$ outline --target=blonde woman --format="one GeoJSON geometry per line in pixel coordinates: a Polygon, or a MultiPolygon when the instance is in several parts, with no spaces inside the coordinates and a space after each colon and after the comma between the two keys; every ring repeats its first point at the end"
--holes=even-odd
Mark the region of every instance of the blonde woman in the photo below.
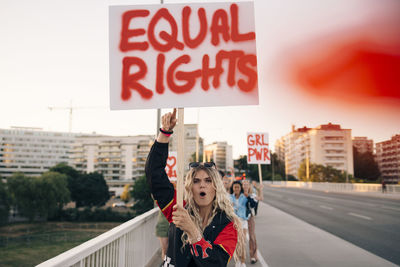
{"type": "Polygon", "coordinates": [[[230,202],[215,164],[209,163],[192,163],[185,179],[184,202],[183,207],[176,204],[176,193],[165,172],[166,163],[168,155],[168,146],[169,138],[176,123],[176,108],[172,113],[167,113],[162,118],[162,127],[156,141],[152,147],[146,162],[146,175],[152,194],[161,210],[170,223],[167,254],[164,260],[163,266],[176,266],[180,267],[193,266],[200,266],[215,267],[226,266],[232,257],[244,252],[244,238],[240,222],[236,215],[230,202]]]}

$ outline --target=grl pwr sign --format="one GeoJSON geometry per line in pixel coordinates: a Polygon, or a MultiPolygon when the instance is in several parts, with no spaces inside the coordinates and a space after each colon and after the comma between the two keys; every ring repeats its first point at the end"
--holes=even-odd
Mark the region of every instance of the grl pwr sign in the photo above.
{"type": "Polygon", "coordinates": [[[110,6],[109,11],[110,59],[110,101],[111,109],[130,109],[239,105],[258,105],[257,66],[253,2],[235,3],[176,4],[133,6],[110,6]]]}

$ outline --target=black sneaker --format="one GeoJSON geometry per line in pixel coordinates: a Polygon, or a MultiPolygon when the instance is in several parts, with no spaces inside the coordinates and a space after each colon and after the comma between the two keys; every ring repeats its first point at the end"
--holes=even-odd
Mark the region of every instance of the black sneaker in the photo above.
{"type": "Polygon", "coordinates": [[[255,264],[257,261],[257,259],[253,258],[251,260],[251,264],[255,264]]]}

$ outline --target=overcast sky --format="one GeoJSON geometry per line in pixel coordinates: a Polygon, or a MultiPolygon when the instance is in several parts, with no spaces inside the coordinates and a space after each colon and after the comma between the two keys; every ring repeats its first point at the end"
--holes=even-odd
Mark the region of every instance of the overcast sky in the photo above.
{"type": "MultiPolygon", "coordinates": [[[[399,1],[349,0],[310,0],[296,1],[260,0],[255,2],[256,31],[259,83],[259,106],[185,108],[185,123],[200,123],[200,134],[207,144],[216,141],[226,141],[233,146],[234,157],[246,153],[246,132],[269,132],[271,145],[281,136],[290,132],[292,125],[313,127],[331,122],[352,130],[353,136],[367,136],[376,142],[386,140],[395,134],[400,134],[400,96],[395,91],[372,93],[374,87],[365,94],[360,88],[368,87],[375,78],[358,80],[356,75],[369,75],[359,70],[365,70],[350,60],[349,44],[359,46],[357,51],[374,51],[389,58],[398,67],[399,50],[394,49],[400,42],[393,35],[400,36],[396,20],[400,15],[399,1]],[[290,78],[300,73],[326,89],[316,91],[290,78]],[[336,76],[338,72],[325,68],[341,56],[343,60],[337,65],[342,70],[345,65],[346,75],[336,76]],[[322,68],[325,80],[321,81],[319,72],[322,68]],[[369,27],[372,20],[374,27],[369,27]]],[[[74,110],[72,127],[74,132],[122,135],[155,134],[156,126],[156,110],[109,111],[108,17],[108,6],[122,4],[156,4],[160,1],[44,0],[0,0],[0,129],[12,126],[37,127],[54,131],[68,131],[69,113],[66,109],[49,111],[48,107],[68,107],[71,101],[78,108],[74,110]]],[[[165,3],[188,2],[166,0],[165,3]]],[[[203,3],[212,2],[197,0],[203,3]]]]}

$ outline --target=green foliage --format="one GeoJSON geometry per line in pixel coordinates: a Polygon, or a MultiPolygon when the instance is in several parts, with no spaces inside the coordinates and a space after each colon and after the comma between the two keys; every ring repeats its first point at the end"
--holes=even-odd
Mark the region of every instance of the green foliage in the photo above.
{"type": "Polygon", "coordinates": [[[92,209],[92,208],[87,207],[83,210],[74,208],[65,209],[58,212],[56,216],[49,219],[55,221],[62,221],[83,222],[124,222],[134,218],[134,212],[116,212],[109,208],[105,209],[99,208],[92,209]]]}
{"type": "Polygon", "coordinates": [[[9,192],[5,183],[4,183],[2,178],[0,178],[0,225],[5,224],[8,222],[8,218],[10,209],[11,201],[11,197],[9,192]]]}
{"type": "Polygon", "coordinates": [[[33,221],[35,217],[39,214],[39,209],[36,197],[37,189],[37,184],[33,178],[29,177],[25,177],[25,175],[21,173],[15,173],[7,179],[7,184],[14,204],[21,215],[27,217],[29,221],[33,221]]]}
{"type": "MultiPolygon", "coordinates": [[[[285,166],[284,162],[280,161],[275,153],[271,153],[271,164],[265,165],[267,164],[261,164],[262,180],[272,180],[272,173],[274,173],[274,180],[283,180],[285,176],[285,166]],[[272,172],[272,162],[274,165],[274,172],[272,172]]],[[[247,164],[247,155],[242,155],[239,159],[235,161],[235,168],[239,170],[240,173],[245,172],[247,177],[249,177],[254,180],[258,181],[259,177],[258,164],[247,164]]]]}
{"type": "Polygon", "coordinates": [[[380,171],[377,163],[374,158],[373,154],[371,152],[359,153],[357,149],[353,146],[353,150],[354,170],[354,175],[356,178],[365,180],[367,182],[378,181],[378,180],[380,176],[380,171]]]}
{"type": "Polygon", "coordinates": [[[71,199],[76,202],[76,207],[89,206],[101,206],[105,204],[109,198],[108,187],[102,174],[98,173],[94,173],[82,174],[80,173],[72,167],[67,165],[66,163],[60,163],[50,169],[52,171],[62,173],[68,176],[68,188],[71,194],[71,199]]]}
{"type": "Polygon", "coordinates": [[[94,173],[82,174],[79,178],[79,185],[77,189],[79,196],[76,202],[77,207],[84,206],[101,206],[105,204],[108,200],[110,196],[109,197],[109,192],[108,187],[102,174],[95,172],[94,173]]]}
{"type": "MultiPolygon", "coordinates": [[[[196,153],[195,151],[191,156],[190,158],[191,162],[196,162],[196,153]]],[[[202,161],[203,159],[203,154],[199,151],[198,159],[197,161],[202,161]]]]}
{"type": "Polygon", "coordinates": [[[79,191],[80,185],[80,174],[77,170],[72,167],[67,165],[67,163],[59,163],[50,169],[51,172],[57,172],[63,174],[67,176],[68,184],[68,188],[70,192],[70,196],[72,201],[78,201],[80,198],[80,189],[79,191]]]}
{"type": "MultiPolygon", "coordinates": [[[[299,180],[303,181],[316,182],[326,182],[341,183],[346,181],[346,173],[334,168],[330,166],[325,166],[320,164],[316,164],[310,163],[309,166],[309,178],[307,181],[306,172],[306,163],[304,160],[300,165],[298,172],[298,176],[299,180]]],[[[351,178],[350,175],[349,178],[351,178]]]]}
{"type": "Polygon", "coordinates": [[[69,192],[67,186],[67,179],[65,175],[53,172],[48,172],[39,177],[27,177],[20,173],[13,174],[7,181],[8,188],[13,200],[13,203],[21,215],[26,217],[32,222],[36,217],[40,217],[44,219],[53,214],[69,201],[69,192]]]}
{"type": "Polygon", "coordinates": [[[147,177],[143,176],[139,178],[135,181],[135,182],[132,189],[131,194],[135,201],[135,203],[133,207],[133,209],[137,215],[139,215],[153,208],[154,206],[154,202],[151,196],[150,189],[147,183],[146,178],[147,177]]]}
{"type": "Polygon", "coordinates": [[[62,209],[64,205],[70,201],[70,193],[67,187],[67,176],[63,174],[56,172],[44,172],[41,177],[36,180],[37,185],[37,199],[39,210],[39,214],[41,217],[46,219],[50,216],[56,213],[57,211],[62,209]]]}

